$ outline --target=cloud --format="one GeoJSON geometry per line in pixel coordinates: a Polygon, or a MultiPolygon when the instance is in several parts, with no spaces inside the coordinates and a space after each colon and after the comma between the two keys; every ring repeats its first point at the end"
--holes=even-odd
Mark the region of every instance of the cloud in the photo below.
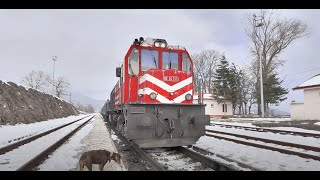
{"type": "Polygon", "coordinates": [[[96,98],[106,98],[112,89],[117,79],[114,74],[116,68],[122,61],[129,47],[135,38],[142,36],[149,37],[165,38],[169,43],[185,45],[189,47],[196,46],[205,40],[210,33],[210,30],[205,22],[192,16],[189,16],[187,12],[180,10],[9,10],[11,11],[3,10],[0,16],[2,27],[0,31],[0,67],[7,67],[0,73],[0,77],[6,79],[16,81],[20,81],[23,75],[32,70],[40,69],[52,73],[52,63],[51,58],[54,54],[59,57],[56,63],[56,75],[63,75],[71,82],[73,90],[79,91],[90,95],[96,98]]]}
{"type": "MultiPolygon", "coordinates": [[[[164,38],[171,44],[186,46],[190,53],[198,52],[204,49],[211,48],[225,53],[228,59],[237,64],[249,63],[251,58],[249,53],[250,43],[244,31],[246,21],[244,15],[248,12],[258,12],[259,10],[249,9],[236,10],[232,9],[224,10],[158,10],[154,9],[146,10],[135,10],[0,10],[0,21],[1,25],[0,32],[0,79],[19,82],[24,75],[32,70],[43,70],[49,73],[53,71],[52,56],[59,56],[56,65],[56,76],[64,76],[71,82],[72,90],[97,99],[107,99],[117,79],[115,75],[115,69],[122,61],[133,39],[141,36],[146,37],[164,38]]],[[[320,67],[317,44],[320,38],[320,28],[318,22],[320,10],[279,10],[280,17],[293,17],[301,19],[311,27],[310,37],[298,40],[291,45],[281,54],[280,58],[285,59],[287,64],[279,70],[280,75],[284,80],[284,85],[289,89],[297,85],[320,71],[314,68],[320,67]]],[[[290,91],[288,100],[278,107],[289,111],[289,102],[297,97],[302,97],[299,93],[290,91]]]]}

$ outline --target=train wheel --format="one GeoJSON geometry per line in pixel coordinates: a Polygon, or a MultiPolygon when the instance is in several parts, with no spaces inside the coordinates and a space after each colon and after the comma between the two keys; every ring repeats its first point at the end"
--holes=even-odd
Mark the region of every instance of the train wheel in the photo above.
{"type": "Polygon", "coordinates": [[[112,126],[117,126],[117,122],[119,114],[118,116],[118,114],[114,114],[112,117],[112,121],[110,122],[114,125],[112,126]]]}
{"type": "Polygon", "coordinates": [[[125,119],[123,114],[118,116],[117,127],[118,132],[123,135],[124,133],[124,125],[125,119]]]}

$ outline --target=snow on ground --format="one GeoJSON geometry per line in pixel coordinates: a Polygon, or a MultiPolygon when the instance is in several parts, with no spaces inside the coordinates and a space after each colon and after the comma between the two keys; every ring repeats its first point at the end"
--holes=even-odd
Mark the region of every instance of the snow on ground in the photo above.
{"type": "Polygon", "coordinates": [[[119,141],[121,141],[113,130],[111,130],[111,137],[113,141],[121,142],[119,141]]]}
{"type": "Polygon", "coordinates": [[[245,123],[231,122],[221,122],[211,121],[211,123],[223,124],[228,125],[243,126],[254,127],[258,127],[256,126],[251,123],[245,123]]]}
{"type": "Polygon", "coordinates": [[[320,156],[320,153],[315,151],[307,150],[299,148],[284,146],[271,143],[268,143],[261,141],[254,140],[242,138],[229,135],[220,134],[212,133],[207,133],[210,134],[216,135],[220,136],[233,139],[247,142],[257,144],[265,145],[270,147],[281,148],[279,149],[284,149],[296,152],[304,153],[316,156],[320,156]]]}
{"type": "MultiPolygon", "coordinates": [[[[252,171],[252,169],[248,169],[250,168],[246,165],[246,167],[243,167],[237,163],[241,163],[240,162],[233,160],[229,160],[228,158],[224,157],[222,157],[212,152],[209,154],[204,155],[216,161],[235,168],[236,169],[240,171],[252,171]]],[[[190,148],[189,150],[197,152],[197,151],[193,150],[195,149],[190,148]]],[[[253,168],[252,166],[251,168],[253,168]]],[[[255,169],[257,169],[256,167],[255,169]]],[[[198,147],[199,149],[199,146],[198,147]]]]}
{"type": "Polygon", "coordinates": [[[93,128],[92,121],[90,121],[90,122],[73,135],[68,142],[61,146],[49,156],[47,160],[45,161],[38,167],[40,171],[67,171],[76,168],[79,161],[79,159],[77,156],[81,151],[82,148],[84,148],[84,144],[81,143],[81,140],[87,136],[92,129],[93,128]]]}
{"type": "Polygon", "coordinates": [[[232,120],[247,121],[245,120],[250,121],[273,121],[271,122],[278,121],[291,121],[291,118],[230,118],[227,120],[232,120]]]}
{"type": "Polygon", "coordinates": [[[60,126],[71,122],[86,116],[88,115],[79,115],[77,116],[71,116],[64,118],[54,119],[28,124],[24,124],[10,125],[0,126],[0,147],[3,147],[15,142],[17,142],[13,140],[19,138],[24,138],[38,134],[46,131],[60,126]]]}
{"type": "Polygon", "coordinates": [[[320,122],[318,122],[316,123],[313,124],[316,125],[320,126],[320,122]]]}
{"type": "Polygon", "coordinates": [[[242,129],[230,128],[225,128],[218,126],[206,126],[206,129],[214,130],[222,132],[226,132],[231,133],[244,135],[262,138],[274,140],[287,142],[306,145],[310,146],[319,147],[320,147],[320,138],[306,137],[290,135],[291,134],[281,134],[269,132],[263,132],[251,131],[242,129]]]}
{"type": "Polygon", "coordinates": [[[213,171],[213,169],[203,167],[200,162],[192,162],[194,161],[190,158],[182,154],[174,152],[175,151],[166,151],[163,149],[154,149],[150,150],[147,150],[151,155],[154,158],[161,164],[165,166],[168,170],[183,171],[213,171]]]}
{"type": "Polygon", "coordinates": [[[300,132],[311,133],[315,133],[320,135],[320,131],[313,130],[309,130],[301,128],[291,127],[273,127],[268,129],[272,129],[281,130],[291,131],[300,132]]]}
{"type": "MultiPolygon", "coordinates": [[[[81,153],[78,155],[78,159],[80,159],[80,157],[84,152],[92,150],[96,150],[103,149],[107,150],[111,152],[118,152],[113,142],[110,134],[101,115],[102,114],[97,114],[93,122],[93,127],[89,134],[80,142],[84,144],[84,148],[83,148],[81,153]]],[[[124,166],[122,167],[112,160],[112,161],[106,164],[105,165],[103,170],[106,171],[126,171],[126,169],[124,166]]],[[[97,164],[95,164],[91,167],[93,171],[98,171],[99,169],[97,164]]],[[[78,165],[76,169],[73,170],[79,170],[79,166],[78,165]]],[[[83,169],[87,171],[87,168],[83,169]]]]}
{"type": "MultiPolygon", "coordinates": [[[[256,126],[251,123],[247,123],[231,122],[221,122],[211,121],[212,124],[216,124],[215,123],[219,124],[230,125],[239,126],[252,127],[256,127],[266,129],[284,130],[289,131],[304,132],[309,133],[313,133],[320,134],[320,131],[313,130],[309,130],[301,128],[291,127],[266,127],[268,128],[264,127],[256,126]]],[[[320,121],[319,124],[320,126],[320,121]]]]}
{"type": "Polygon", "coordinates": [[[217,139],[212,137],[202,136],[197,142],[195,146],[205,149],[209,151],[243,163],[248,165],[262,170],[273,171],[285,171],[289,170],[306,171],[320,171],[320,162],[312,159],[308,159],[302,158],[298,156],[285,154],[275,151],[267,150],[245,145],[235,143],[230,141],[217,139]]]}
{"type": "Polygon", "coordinates": [[[76,128],[93,116],[89,116],[89,117],[83,119],[71,125],[51,133],[38,139],[27,144],[21,146],[16,149],[13,150],[4,154],[0,155],[0,170],[15,170],[33,158],[41,152],[46,149],[76,128]]]}

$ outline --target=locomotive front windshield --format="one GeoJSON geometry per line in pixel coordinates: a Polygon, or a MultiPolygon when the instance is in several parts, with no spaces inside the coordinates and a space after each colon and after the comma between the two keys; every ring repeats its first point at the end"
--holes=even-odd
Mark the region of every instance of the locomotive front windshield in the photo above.
{"type": "Polygon", "coordinates": [[[158,51],[154,50],[152,50],[142,49],[141,52],[141,70],[144,71],[150,69],[155,69],[159,68],[158,59],[159,55],[158,57],[158,51]]]}
{"type": "Polygon", "coordinates": [[[170,69],[174,69],[186,72],[192,72],[191,61],[191,60],[186,52],[182,52],[179,56],[179,52],[165,51],[161,51],[149,49],[140,49],[140,62],[139,59],[139,49],[135,48],[131,51],[131,52],[128,58],[128,74],[132,76],[133,75],[138,75],[140,71],[145,71],[151,69],[163,69],[165,70],[170,69]],[[159,59],[159,55],[161,55],[161,59],[159,59]],[[181,56],[180,58],[178,57],[181,56]]]}
{"type": "Polygon", "coordinates": [[[189,57],[187,54],[188,53],[183,53],[182,58],[182,70],[187,72],[191,72],[192,68],[191,70],[191,65],[189,57]]]}
{"type": "Polygon", "coordinates": [[[163,52],[162,55],[162,69],[177,69],[178,71],[178,53],[174,52],[163,52]]]}

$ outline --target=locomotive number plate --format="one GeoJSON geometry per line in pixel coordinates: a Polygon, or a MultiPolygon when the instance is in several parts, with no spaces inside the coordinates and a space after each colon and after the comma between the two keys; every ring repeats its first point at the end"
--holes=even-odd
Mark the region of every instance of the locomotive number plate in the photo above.
{"type": "Polygon", "coordinates": [[[163,81],[167,81],[178,82],[179,81],[179,77],[177,76],[164,76],[163,79],[163,81]]]}
{"type": "Polygon", "coordinates": [[[131,107],[130,109],[130,113],[135,114],[144,114],[146,110],[145,111],[145,107],[131,107]]]}

